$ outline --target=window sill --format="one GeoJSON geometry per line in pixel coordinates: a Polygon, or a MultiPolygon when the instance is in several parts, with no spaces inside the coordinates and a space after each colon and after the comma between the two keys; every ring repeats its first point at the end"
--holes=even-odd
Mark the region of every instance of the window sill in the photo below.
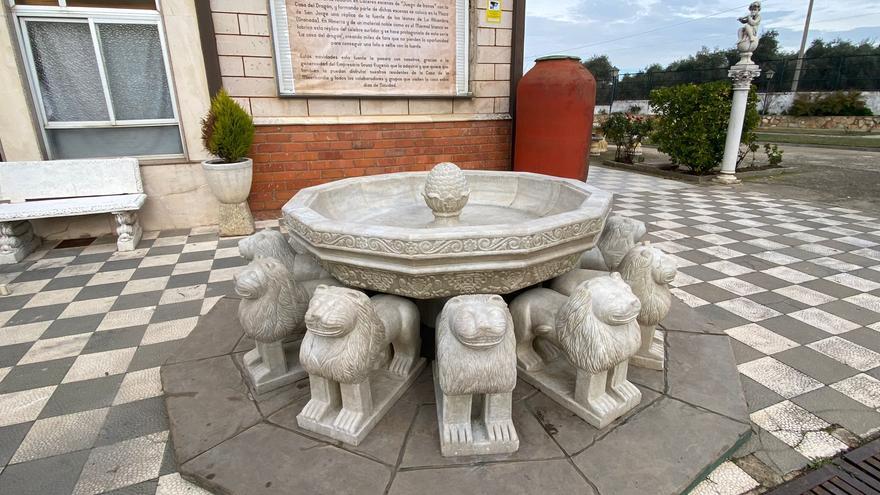
{"type": "Polygon", "coordinates": [[[156,166],[178,164],[198,163],[189,160],[183,155],[176,155],[174,156],[142,157],[137,157],[140,166],[156,166]]]}

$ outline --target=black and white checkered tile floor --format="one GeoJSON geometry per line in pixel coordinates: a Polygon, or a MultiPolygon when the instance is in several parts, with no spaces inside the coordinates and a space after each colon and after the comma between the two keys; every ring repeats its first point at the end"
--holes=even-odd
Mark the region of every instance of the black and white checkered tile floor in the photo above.
{"type": "MultiPolygon", "coordinates": [[[[0,268],[0,283],[7,283],[13,294],[0,301],[0,493],[20,494],[205,493],[178,477],[169,447],[158,367],[220,297],[231,292],[233,274],[243,263],[237,252],[237,239],[220,239],[209,228],[151,233],[134,252],[116,254],[114,238],[102,238],[86,246],[40,250],[22,263],[0,268]]],[[[698,187],[594,166],[588,182],[615,193],[615,211],[647,222],[650,240],[675,257],[681,268],[673,290],[679,298],[726,329],[731,337],[756,434],[738,455],[749,453],[781,475],[846,448],[844,441],[871,436],[880,424],[880,219],[857,211],[771,197],[741,189],[698,187]]],[[[737,463],[727,462],[714,471],[694,493],[743,493],[758,485],[737,463]]]]}
{"type": "Polygon", "coordinates": [[[221,296],[230,292],[233,273],[244,264],[237,251],[237,239],[218,239],[217,233],[185,230],[149,233],[135,252],[116,253],[113,238],[100,239],[84,247],[49,249],[35,253],[24,263],[4,267],[0,281],[8,283],[13,295],[0,298],[0,461],[0,494],[98,494],[122,490],[126,493],[173,494],[202,492],[177,476],[168,440],[168,426],[162,401],[159,367],[176,346],[176,341],[187,336],[198,320],[221,296]]]}

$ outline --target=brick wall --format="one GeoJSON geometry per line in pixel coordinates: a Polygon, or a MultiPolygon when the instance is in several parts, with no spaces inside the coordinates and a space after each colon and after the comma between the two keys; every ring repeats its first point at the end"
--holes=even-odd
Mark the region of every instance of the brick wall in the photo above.
{"type": "Polygon", "coordinates": [[[252,153],[254,161],[254,180],[249,202],[257,218],[277,218],[281,208],[299,189],[346,177],[396,172],[429,170],[436,163],[450,161],[466,169],[508,170],[510,166],[511,138],[511,120],[485,120],[418,123],[396,123],[319,125],[258,126],[252,153]]]}
{"type": "Polygon", "coordinates": [[[486,0],[472,0],[479,24],[472,32],[476,45],[475,53],[471,53],[470,86],[475,98],[461,99],[444,98],[418,99],[397,98],[390,99],[324,98],[318,99],[296,98],[278,98],[267,0],[211,0],[211,5],[223,83],[227,90],[260,122],[260,118],[295,117],[429,115],[507,114],[509,110],[510,73],[513,13],[517,0],[504,0],[501,24],[486,23],[486,0]]]}
{"type": "Polygon", "coordinates": [[[250,198],[251,208],[259,218],[277,217],[282,206],[301,188],[351,176],[430,169],[436,162],[451,161],[464,168],[510,169],[512,127],[509,114],[510,70],[512,47],[513,9],[519,5],[519,0],[504,0],[501,24],[486,23],[486,0],[471,0],[476,18],[473,22],[470,85],[474,98],[281,98],[277,96],[268,0],[210,0],[223,85],[255,118],[257,133],[251,155],[255,162],[254,183],[250,198]]]}

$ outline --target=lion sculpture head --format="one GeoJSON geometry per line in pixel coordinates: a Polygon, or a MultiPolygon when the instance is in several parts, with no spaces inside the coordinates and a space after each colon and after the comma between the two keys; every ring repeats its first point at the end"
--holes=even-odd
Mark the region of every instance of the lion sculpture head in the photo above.
{"type": "Polygon", "coordinates": [[[605,271],[616,271],[620,262],[626,254],[646,233],[646,227],[643,222],[619,215],[613,215],[608,218],[595,248],[585,253],[581,261],[582,268],[605,271]]]}
{"type": "Polygon", "coordinates": [[[631,287],[633,291],[642,303],[642,307],[638,320],[642,325],[657,325],[669,311],[672,299],[672,295],[669,289],[669,285],[675,278],[677,274],[676,264],[670,256],[648,242],[643,242],[631,249],[620,263],[618,270],[623,278],[631,287]]]}
{"type": "Polygon", "coordinates": [[[284,264],[291,275],[294,275],[294,266],[296,254],[286,240],[284,236],[281,232],[267,228],[252,235],[244,238],[239,241],[238,245],[241,256],[248,260],[252,260],[263,257],[272,257],[278,260],[284,264]]]}
{"type": "Polygon", "coordinates": [[[369,297],[362,292],[348,288],[319,285],[314,292],[305,316],[307,331],[300,350],[300,359],[303,366],[310,373],[325,377],[340,383],[361,383],[377,365],[386,349],[384,325],[377,314],[369,297]]]}
{"type": "Polygon", "coordinates": [[[265,343],[273,342],[304,330],[303,325],[309,296],[294,282],[284,264],[272,257],[263,257],[254,260],[234,277],[234,292],[242,298],[239,307],[239,318],[245,333],[256,340],[265,343]]]}
{"type": "Polygon", "coordinates": [[[558,312],[556,318],[556,330],[558,334],[559,343],[572,365],[593,374],[608,370],[636,353],[641,343],[640,330],[636,320],[642,305],[618,273],[613,274],[591,279],[578,286],[558,312]]]}
{"type": "Polygon", "coordinates": [[[614,215],[609,217],[599,241],[598,246],[604,257],[608,270],[615,271],[623,258],[626,254],[646,233],[646,227],[643,222],[627,217],[618,215],[614,215]]]}
{"type": "Polygon", "coordinates": [[[438,319],[437,326],[437,358],[440,387],[448,395],[509,392],[516,386],[515,341],[512,317],[504,300],[499,295],[466,295],[453,298],[447,302],[438,319]]]}

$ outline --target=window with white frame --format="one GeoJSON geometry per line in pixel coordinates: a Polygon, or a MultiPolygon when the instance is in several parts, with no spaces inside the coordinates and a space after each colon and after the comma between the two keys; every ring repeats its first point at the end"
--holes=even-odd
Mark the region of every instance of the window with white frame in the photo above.
{"type": "MultiPolygon", "coordinates": [[[[49,156],[53,159],[126,156],[182,156],[183,148],[159,12],[154,10],[30,6],[17,1],[14,11],[17,18],[21,45],[49,156]]],[[[128,1],[122,4],[144,3],[128,1]]]]}

